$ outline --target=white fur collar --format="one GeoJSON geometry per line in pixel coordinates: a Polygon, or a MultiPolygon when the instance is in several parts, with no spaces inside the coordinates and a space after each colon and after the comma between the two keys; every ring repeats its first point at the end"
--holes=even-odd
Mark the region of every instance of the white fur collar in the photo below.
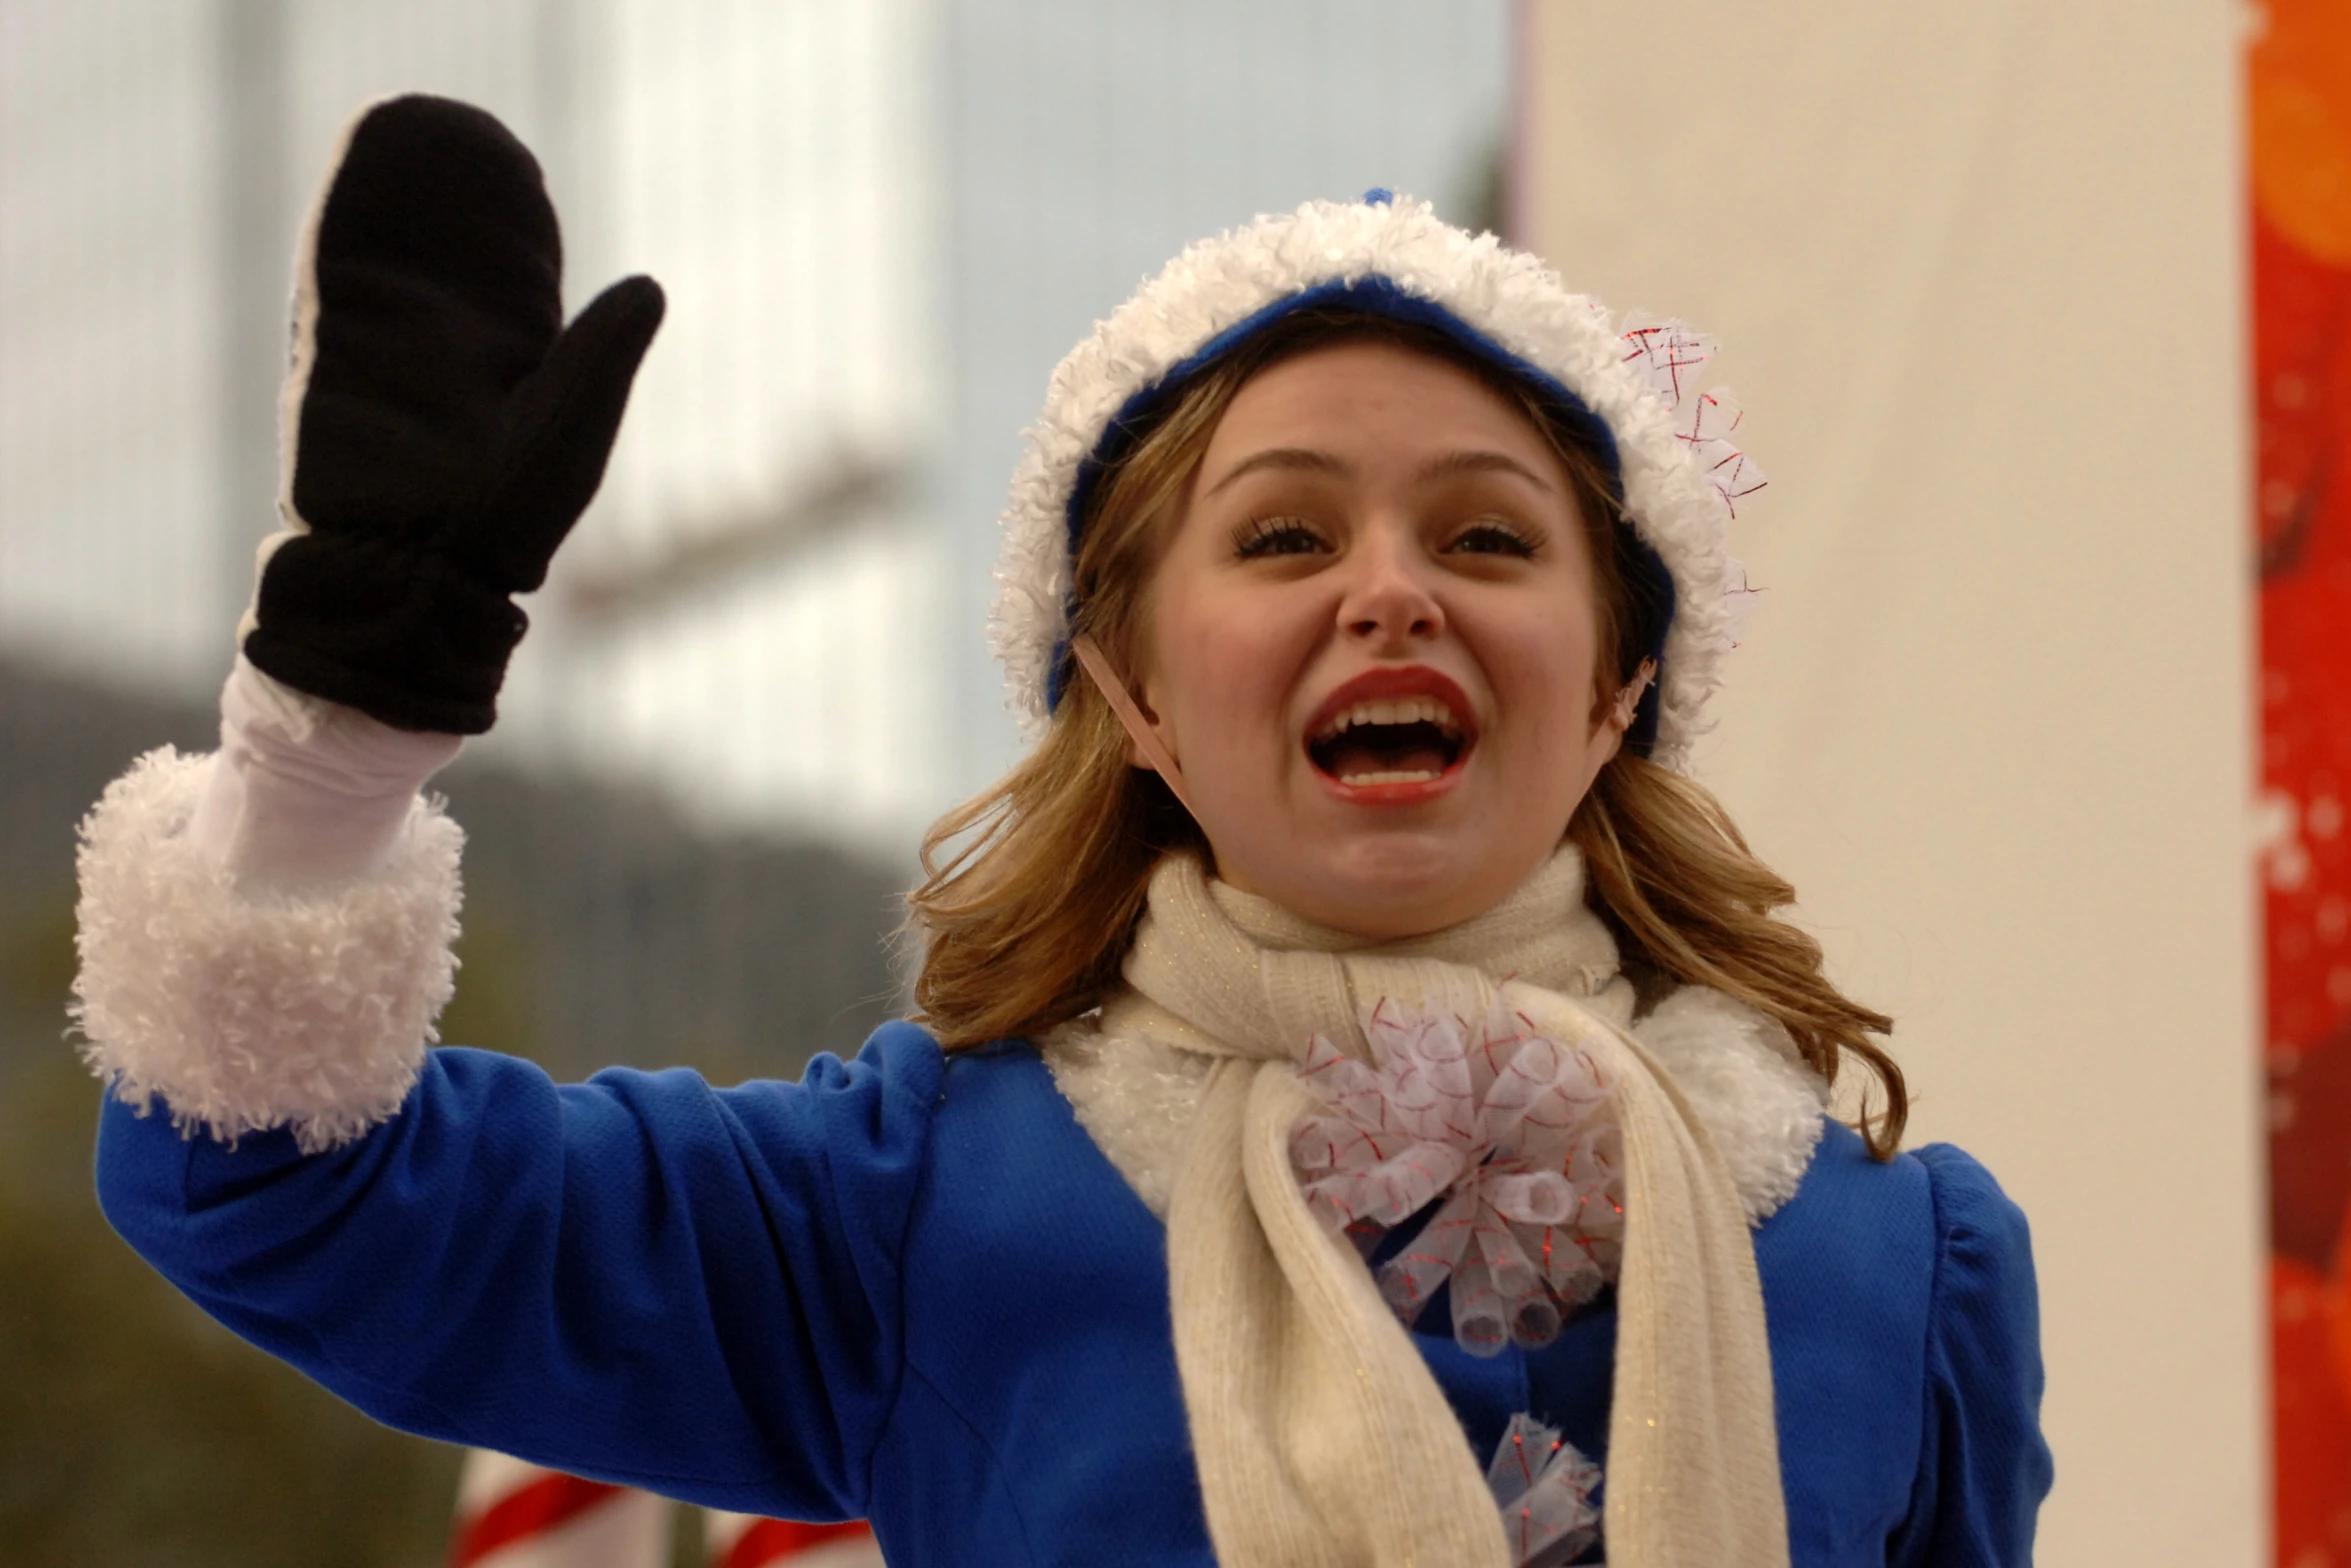
{"type": "MultiPolygon", "coordinates": [[[[1801,1059],[1783,1028],[1771,1019],[1714,990],[1686,985],[1632,1025],[1632,1034],[1672,1076],[1723,1154],[1751,1223],[1761,1223],[1795,1194],[1817,1147],[1828,1102],[1828,1087],[1801,1059]]],[[[1163,1218],[1213,1058],[1138,1035],[1104,1030],[1095,1014],[1053,1030],[1041,1043],[1042,1054],[1081,1125],[1153,1213],[1163,1218]]]]}
{"type": "Polygon", "coordinates": [[[1632,1025],[1631,1033],[1672,1076],[1715,1140],[1733,1178],[1751,1222],[1760,1224],[1796,1193],[1821,1138],[1829,1097],[1828,1084],[1803,1061],[1782,1025],[1717,990],[1684,985],[1632,1025]]]}

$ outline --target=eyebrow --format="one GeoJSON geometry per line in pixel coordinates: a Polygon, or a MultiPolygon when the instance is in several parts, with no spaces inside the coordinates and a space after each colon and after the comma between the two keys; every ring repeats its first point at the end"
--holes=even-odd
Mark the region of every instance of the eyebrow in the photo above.
{"type": "Polygon", "coordinates": [[[1234,466],[1206,492],[1205,496],[1213,496],[1252,473],[1268,470],[1310,471],[1345,476],[1352,472],[1350,466],[1330,454],[1303,448],[1269,448],[1252,454],[1234,466]]]}
{"type": "MultiPolygon", "coordinates": [[[[1354,470],[1334,455],[1308,448],[1281,447],[1261,450],[1240,461],[1203,494],[1211,498],[1247,475],[1266,470],[1307,471],[1346,477],[1354,470]]],[[[1471,473],[1500,473],[1513,475],[1548,493],[1557,489],[1552,483],[1520,461],[1504,453],[1480,448],[1449,452],[1425,464],[1412,478],[1419,483],[1471,473]]]]}
{"type": "Polygon", "coordinates": [[[1518,476],[1546,493],[1556,488],[1551,482],[1517,459],[1498,451],[1474,449],[1448,453],[1423,466],[1414,477],[1420,482],[1472,473],[1503,473],[1518,476]]]}

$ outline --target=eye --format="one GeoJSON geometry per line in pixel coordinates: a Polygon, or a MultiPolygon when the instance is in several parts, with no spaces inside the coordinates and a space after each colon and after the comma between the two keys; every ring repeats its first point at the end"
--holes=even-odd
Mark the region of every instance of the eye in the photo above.
{"type": "Polygon", "coordinates": [[[1252,518],[1234,531],[1234,550],[1241,559],[1315,553],[1326,549],[1326,542],[1319,530],[1303,519],[1285,516],[1252,518]]]}
{"type": "Polygon", "coordinates": [[[1458,553],[1503,555],[1531,559],[1540,553],[1543,541],[1540,532],[1506,518],[1489,516],[1473,520],[1456,533],[1446,547],[1449,551],[1458,553]]]}

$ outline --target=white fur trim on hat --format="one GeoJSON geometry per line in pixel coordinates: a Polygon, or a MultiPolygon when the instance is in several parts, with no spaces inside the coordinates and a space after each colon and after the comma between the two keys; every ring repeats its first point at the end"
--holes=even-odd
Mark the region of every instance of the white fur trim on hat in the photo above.
{"type": "Polygon", "coordinates": [[[453,993],[462,832],[434,806],[418,801],[388,863],[375,873],[319,892],[245,888],[201,853],[188,828],[212,758],[182,756],[167,747],[143,757],[107,790],[80,830],[79,973],[70,1012],[84,1039],[83,1054],[123,1101],[143,1110],[160,1097],[178,1127],[224,1139],[286,1125],[307,1153],[347,1142],[397,1112],[415,1081],[437,1017],[453,993]]]}
{"type": "Polygon", "coordinates": [[[1675,581],[1677,605],[1664,650],[1655,762],[1681,770],[1706,723],[1703,710],[1734,640],[1743,580],[1726,550],[1730,505],[1693,454],[1692,421],[1629,359],[1626,339],[1598,301],[1570,291],[1539,259],[1443,223],[1428,204],[1397,197],[1387,202],[1308,202],[1292,213],[1267,217],[1187,248],[1060,362],[1015,474],[1007,510],[993,634],[1015,705],[1032,737],[1045,726],[1047,674],[1064,639],[1072,572],[1066,514],[1081,469],[1122,407],[1234,326],[1320,285],[1380,278],[1405,294],[1428,301],[1569,389],[1610,428],[1617,444],[1627,511],[1675,581]]]}

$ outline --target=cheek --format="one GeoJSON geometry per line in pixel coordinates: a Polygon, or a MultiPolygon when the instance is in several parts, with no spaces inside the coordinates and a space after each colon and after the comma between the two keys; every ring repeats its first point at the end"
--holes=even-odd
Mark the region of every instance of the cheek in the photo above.
{"type": "Polygon", "coordinates": [[[1532,617],[1490,658],[1489,666],[1506,709],[1526,714],[1533,722],[1519,729],[1520,744],[1540,757],[1547,768],[1580,759],[1593,740],[1593,718],[1597,697],[1596,635],[1587,617],[1532,617]]]}
{"type": "Polygon", "coordinates": [[[1159,709],[1195,747],[1204,744],[1230,745],[1244,728],[1230,722],[1238,717],[1278,713],[1288,688],[1283,677],[1282,639],[1276,619],[1241,595],[1176,591],[1167,594],[1154,621],[1153,638],[1159,709]]]}

